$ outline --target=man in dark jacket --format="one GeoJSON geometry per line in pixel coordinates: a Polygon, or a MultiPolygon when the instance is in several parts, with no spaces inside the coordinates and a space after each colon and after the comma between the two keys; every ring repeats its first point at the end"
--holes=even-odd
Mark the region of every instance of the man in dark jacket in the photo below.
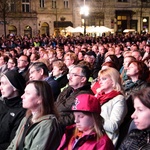
{"type": "Polygon", "coordinates": [[[67,126],[70,125],[74,123],[74,118],[72,113],[67,111],[70,111],[73,103],[74,103],[75,97],[80,94],[85,93],[93,94],[93,92],[91,90],[90,83],[88,81],[90,74],[90,72],[87,66],[82,66],[76,65],[69,73],[69,86],[65,89],[64,89],[62,93],[60,93],[57,99],[56,103],[55,103],[57,108],[60,113],[60,121],[62,125],[63,129],[67,126]]]}
{"type": "Polygon", "coordinates": [[[14,137],[17,129],[20,123],[20,122],[25,115],[26,110],[22,108],[22,104],[21,95],[23,94],[25,86],[25,82],[24,78],[16,71],[12,70],[11,71],[7,71],[1,78],[1,83],[0,88],[2,96],[0,102],[0,150],[6,150],[6,148],[7,148],[14,137]]]}

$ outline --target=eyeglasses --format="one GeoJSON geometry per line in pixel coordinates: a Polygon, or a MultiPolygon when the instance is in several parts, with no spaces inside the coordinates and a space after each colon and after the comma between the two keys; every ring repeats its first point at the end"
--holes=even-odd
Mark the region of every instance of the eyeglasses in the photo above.
{"type": "Polygon", "coordinates": [[[17,60],[18,62],[22,61],[23,62],[28,62],[25,60],[17,60]]]}
{"type": "Polygon", "coordinates": [[[68,77],[85,77],[83,75],[79,75],[75,73],[70,73],[69,72],[68,77]]]}

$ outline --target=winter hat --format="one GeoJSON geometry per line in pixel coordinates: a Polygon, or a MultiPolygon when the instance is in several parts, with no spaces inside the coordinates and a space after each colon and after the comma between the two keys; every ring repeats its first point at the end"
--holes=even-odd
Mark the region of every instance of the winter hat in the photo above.
{"type": "Polygon", "coordinates": [[[101,111],[100,103],[99,102],[97,98],[90,94],[81,94],[77,96],[74,104],[72,107],[72,111],[80,111],[93,112],[100,113],[101,111]]]}
{"type": "Polygon", "coordinates": [[[7,71],[5,74],[4,72],[4,76],[8,79],[12,86],[16,88],[19,92],[20,96],[21,95],[25,92],[24,91],[26,84],[25,80],[22,75],[17,72],[18,71],[12,70],[7,71]]]}

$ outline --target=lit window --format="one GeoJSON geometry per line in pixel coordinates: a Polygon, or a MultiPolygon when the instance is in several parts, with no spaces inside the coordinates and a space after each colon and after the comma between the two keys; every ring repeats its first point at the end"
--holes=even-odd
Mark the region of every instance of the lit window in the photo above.
{"type": "Polygon", "coordinates": [[[64,0],[64,8],[69,8],[69,1],[68,0],[64,0]]]}
{"type": "Polygon", "coordinates": [[[45,0],[40,0],[40,8],[44,8],[44,6],[45,0]]]}
{"type": "Polygon", "coordinates": [[[29,0],[22,0],[22,12],[30,12],[30,4],[29,0]]]}
{"type": "Polygon", "coordinates": [[[56,0],[52,0],[52,8],[56,8],[56,0]]]}

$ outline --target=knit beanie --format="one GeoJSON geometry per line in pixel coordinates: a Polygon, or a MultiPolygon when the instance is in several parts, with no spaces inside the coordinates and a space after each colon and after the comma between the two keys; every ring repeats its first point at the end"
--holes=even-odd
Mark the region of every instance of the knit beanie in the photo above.
{"type": "Polygon", "coordinates": [[[9,81],[13,87],[14,87],[18,90],[20,95],[21,95],[25,92],[24,91],[26,84],[25,80],[22,75],[18,73],[18,72],[14,70],[9,70],[11,71],[7,71],[4,75],[5,77],[6,75],[6,77],[9,81]]]}

